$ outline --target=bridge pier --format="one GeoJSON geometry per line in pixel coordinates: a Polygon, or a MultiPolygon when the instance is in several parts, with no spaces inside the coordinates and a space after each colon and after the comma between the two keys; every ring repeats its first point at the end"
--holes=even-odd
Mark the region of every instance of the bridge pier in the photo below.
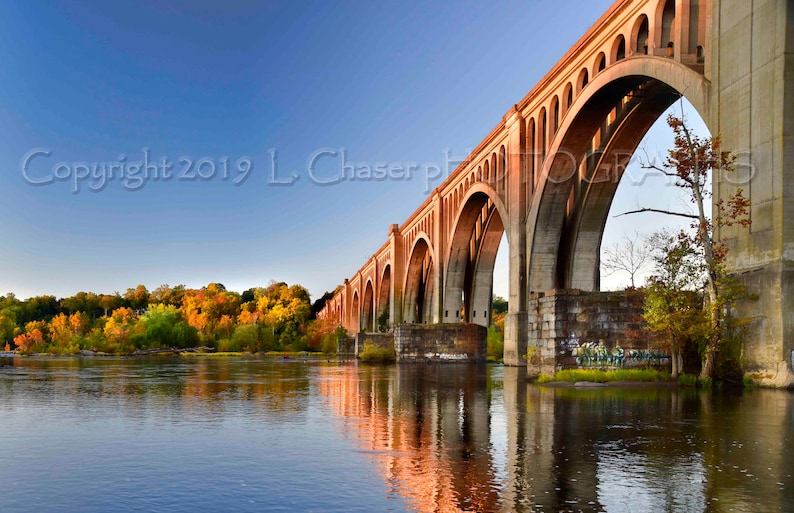
{"type": "Polygon", "coordinates": [[[398,361],[429,361],[436,360],[478,362],[486,362],[487,354],[487,329],[477,324],[469,323],[453,323],[425,325],[404,323],[396,326],[394,333],[394,346],[398,361]]]}
{"type": "Polygon", "coordinates": [[[527,338],[528,316],[528,312],[507,312],[505,319],[504,344],[504,364],[510,366],[523,366],[527,365],[527,338]]]}
{"type": "Polygon", "coordinates": [[[759,298],[744,305],[741,314],[753,320],[745,343],[744,364],[748,374],[762,384],[781,387],[794,387],[794,209],[794,39],[794,3],[788,1],[748,2],[744,0],[720,0],[714,2],[712,38],[713,57],[705,75],[712,82],[710,127],[712,134],[721,134],[723,147],[738,156],[735,173],[714,175],[712,188],[715,200],[725,199],[740,186],[751,202],[751,225],[749,229],[733,227],[717,229],[717,239],[726,239],[729,245],[728,265],[759,298]]]}

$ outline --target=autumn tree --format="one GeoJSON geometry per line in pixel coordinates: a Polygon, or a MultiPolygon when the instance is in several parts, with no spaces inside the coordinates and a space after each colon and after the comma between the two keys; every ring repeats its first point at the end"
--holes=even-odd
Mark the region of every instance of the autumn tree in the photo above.
{"type": "Polygon", "coordinates": [[[176,306],[178,308],[182,306],[182,300],[186,290],[185,286],[181,284],[172,287],[168,284],[163,284],[151,291],[149,299],[149,302],[155,304],[163,304],[176,306]]]}
{"type": "Polygon", "coordinates": [[[108,316],[112,311],[123,306],[124,300],[117,291],[115,294],[111,295],[106,294],[102,294],[99,298],[99,306],[102,308],[104,316],[108,316]]]}
{"type": "Polygon", "coordinates": [[[205,342],[213,342],[218,338],[228,338],[233,333],[235,321],[240,313],[240,295],[235,292],[228,291],[220,284],[212,283],[201,289],[187,289],[182,296],[182,305],[181,309],[188,323],[198,330],[205,342]]]}
{"type": "Polygon", "coordinates": [[[133,309],[126,307],[120,307],[112,312],[111,316],[107,320],[104,327],[104,334],[111,347],[117,352],[124,352],[131,349],[130,339],[132,328],[136,325],[138,320],[133,309]]]}
{"type": "Polygon", "coordinates": [[[14,343],[19,351],[26,352],[35,352],[44,351],[46,344],[46,339],[49,333],[48,326],[45,321],[31,321],[26,323],[24,332],[14,338],[14,343]]]}
{"type": "Polygon", "coordinates": [[[675,180],[676,185],[687,193],[696,210],[695,214],[646,208],[627,213],[648,212],[658,212],[692,219],[691,231],[679,235],[679,244],[688,246],[688,250],[702,261],[703,273],[702,289],[706,298],[705,307],[707,320],[700,378],[711,379],[714,375],[718,352],[726,338],[724,330],[730,305],[744,293],[729,276],[725,265],[728,248],[725,240],[716,240],[713,233],[714,226],[723,227],[735,225],[749,227],[749,200],[743,196],[742,189],[738,188],[724,200],[713,202],[715,221],[706,214],[706,201],[712,197],[707,187],[711,176],[717,172],[727,173],[733,171],[735,158],[730,152],[722,150],[720,137],[704,138],[691,132],[683,118],[670,114],[666,120],[674,134],[674,144],[663,164],[647,163],[643,165],[675,180]]]}
{"type": "Polygon", "coordinates": [[[150,295],[147,289],[144,285],[140,284],[135,288],[128,288],[123,297],[126,301],[128,306],[134,310],[144,309],[148,306],[150,295]]]}
{"type": "Polygon", "coordinates": [[[56,352],[65,352],[72,353],[79,350],[80,340],[90,329],[91,320],[85,312],[77,312],[70,315],[62,313],[52,319],[50,323],[50,338],[56,352]]]}
{"type": "Polygon", "coordinates": [[[309,320],[311,313],[311,305],[309,292],[303,287],[299,285],[290,286],[282,282],[274,282],[264,289],[258,289],[255,294],[256,300],[256,309],[262,316],[264,324],[272,328],[274,334],[278,337],[279,343],[285,346],[299,344],[305,324],[309,320]]]}

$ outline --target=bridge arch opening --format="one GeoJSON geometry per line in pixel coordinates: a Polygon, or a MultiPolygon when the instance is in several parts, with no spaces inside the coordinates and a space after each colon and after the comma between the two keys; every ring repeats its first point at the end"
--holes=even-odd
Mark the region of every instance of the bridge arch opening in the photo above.
{"type": "Polygon", "coordinates": [[[378,296],[377,309],[377,317],[376,321],[378,325],[375,327],[379,330],[382,328],[389,328],[393,325],[391,301],[390,295],[391,287],[391,265],[386,265],[383,272],[380,284],[380,288],[378,296]]]}
{"type": "Polygon", "coordinates": [[[661,0],[657,12],[657,26],[659,27],[657,44],[657,48],[672,48],[674,29],[674,25],[676,21],[676,0],[661,0]]]}
{"type": "Polygon", "coordinates": [[[375,331],[374,318],[374,309],[375,307],[372,281],[368,280],[365,287],[362,305],[362,317],[361,330],[365,332],[371,332],[375,331]]]}
{"type": "Polygon", "coordinates": [[[611,62],[613,63],[626,58],[626,44],[624,36],[621,34],[616,37],[613,46],[611,56],[611,62]]]}
{"type": "Polygon", "coordinates": [[[632,37],[631,41],[633,41],[632,48],[634,48],[635,53],[639,55],[648,55],[649,39],[649,23],[647,15],[643,14],[637,18],[632,34],[632,37]]]}
{"type": "Polygon", "coordinates": [[[458,214],[453,232],[450,239],[447,264],[445,269],[442,322],[468,322],[487,327],[491,324],[491,301],[493,296],[494,272],[500,247],[505,231],[500,211],[505,212],[494,193],[481,189],[474,191],[467,197],[458,214]]]}
{"type": "MultiPolygon", "coordinates": [[[[674,233],[690,226],[691,220],[659,213],[649,212],[627,215],[620,215],[641,208],[652,208],[662,211],[675,211],[693,213],[690,200],[685,191],[675,186],[674,181],[656,171],[643,168],[643,163],[649,161],[661,164],[667,156],[667,150],[673,147],[674,141],[673,133],[667,123],[668,113],[680,117],[683,113],[690,131],[701,136],[711,136],[706,123],[685,98],[667,109],[648,130],[638,147],[642,148],[642,158],[632,158],[621,175],[612,199],[602,232],[599,254],[601,258],[600,281],[600,290],[623,290],[632,285],[632,274],[627,271],[614,271],[603,266],[604,251],[619,248],[625,258],[629,257],[626,241],[631,239],[642,248],[646,243],[645,238],[662,227],[674,233]]],[[[652,262],[648,261],[643,265],[637,267],[633,277],[635,287],[642,286],[653,267],[652,262]]],[[[706,204],[706,212],[710,214],[710,204],[706,204]]],[[[635,252],[634,259],[640,252],[635,252]]]]}
{"type": "Polygon", "coordinates": [[[361,328],[360,324],[360,320],[359,297],[357,289],[353,294],[353,298],[351,302],[350,319],[348,325],[356,327],[356,332],[359,332],[361,328]]]}
{"type": "Polygon", "coordinates": [[[603,232],[611,203],[624,170],[648,130],[682,94],[691,94],[693,106],[701,110],[707,102],[696,93],[708,89],[690,85],[703,83],[703,77],[681,64],[643,58],[623,60],[610,67],[610,72],[595,77],[591,85],[576,101],[571,116],[567,116],[543,166],[537,192],[532,200],[530,217],[534,222],[528,229],[529,268],[528,291],[570,288],[585,290],[600,290],[600,251],[603,232]]]}
{"type": "Polygon", "coordinates": [[[428,324],[434,322],[433,309],[433,293],[434,267],[431,249],[425,237],[419,237],[414,245],[408,263],[408,269],[406,274],[404,318],[406,322],[418,324],[428,324]]]}

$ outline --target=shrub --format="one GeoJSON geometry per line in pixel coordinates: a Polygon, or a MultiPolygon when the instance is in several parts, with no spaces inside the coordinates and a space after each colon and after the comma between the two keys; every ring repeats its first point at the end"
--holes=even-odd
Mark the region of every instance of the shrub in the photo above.
{"type": "Polygon", "coordinates": [[[487,336],[487,357],[489,361],[502,361],[504,352],[504,333],[498,329],[495,325],[491,325],[488,329],[487,336]]]}
{"type": "Polygon", "coordinates": [[[392,348],[384,348],[375,344],[369,340],[365,340],[362,350],[359,353],[359,357],[362,362],[371,363],[388,363],[396,361],[396,351],[392,348]]]}

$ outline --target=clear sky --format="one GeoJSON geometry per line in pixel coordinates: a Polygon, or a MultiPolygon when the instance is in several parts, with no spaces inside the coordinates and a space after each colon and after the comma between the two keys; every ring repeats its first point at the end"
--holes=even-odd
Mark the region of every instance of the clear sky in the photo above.
{"type": "MultiPolygon", "coordinates": [[[[413,163],[446,169],[446,151],[456,160],[468,154],[611,4],[610,0],[505,1],[501,2],[316,1],[43,1],[0,2],[0,289],[23,298],[44,293],[64,297],[82,290],[109,294],[141,283],[152,289],[163,283],[200,287],[214,281],[239,291],[275,280],[303,284],[316,297],[350,277],[385,240],[390,223],[402,223],[440,181],[419,173],[408,180],[325,183],[335,178],[344,148],[348,163],[413,163]],[[337,151],[337,158],[324,154],[311,172],[307,163],[321,151],[337,151]]],[[[673,196],[659,195],[660,185],[640,187],[623,183],[615,207],[640,204],[642,189],[661,202],[678,202],[673,196]]],[[[616,239],[633,226],[610,223],[605,240],[616,239]]],[[[506,296],[505,265],[498,266],[495,292],[506,296]]],[[[662,151],[668,143],[651,138],[648,149],[662,151]]],[[[649,218],[639,223],[647,233],[649,218]]]]}

